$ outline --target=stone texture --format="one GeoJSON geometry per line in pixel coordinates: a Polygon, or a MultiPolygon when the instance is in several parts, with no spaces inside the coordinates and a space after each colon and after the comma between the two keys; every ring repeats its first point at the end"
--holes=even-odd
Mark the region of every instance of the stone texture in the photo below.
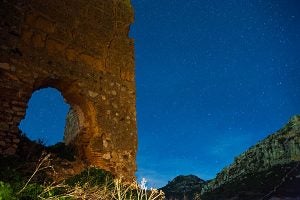
{"type": "Polygon", "coordinates": [[[204,185],[202,192],[201,199],[225,199],[267,199],[280,197],[285,198],[300,199],[300,116],[294,116],[286,126],[274,134],[271,135],[236,158],[234,162],[217,174],[216,178],[204,185]]]}
{"type": "Polygon", "coordinates": [[[10,70],[10,65],[7,63],[0,63],[0,68],[6,70],[10,70]]]}
{"type": "Polygon", "coordinates": [[[72,109],[70,109],[68,113],[66,118],[66,122],[64,134],[64,143],[67,145],[72,144],[80,132],[79,121],[79,117],[77,113],[72,109]]]}
{"type": "Polygon", "coordinates": [[[78,132],[70,142],[76,148],[79,158],[88,165],[95,165],[118,175],[123,175],[130,178],[134,176],[136,168],[135,162],[137,145],[135,106],[134,55],[133,40],[128,37],[129,27],[133,20],[133,12],[129,0],[104,0],[100,1],[94,0],[89,1],[83,0],[53,0],[49,1],[31,0],[16,0],[10,1],[0,0],[0,140],[0,154],[13,154],[16,150],[17,143],[20,133],[18,126],[24,116],[28,101],[33,92],[42,88],[51,87],[58,89],[70,105],[78,117],[78,132]],[[119,116],[114,116],[116,112],[119,116]]]}

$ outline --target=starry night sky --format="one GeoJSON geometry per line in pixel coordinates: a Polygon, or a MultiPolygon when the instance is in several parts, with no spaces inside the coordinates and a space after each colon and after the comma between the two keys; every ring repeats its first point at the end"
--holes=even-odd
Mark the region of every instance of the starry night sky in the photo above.
{"type": "MultiPolygon", "coordinates": [[[[139,145],[137,162],[138,166],[137,176],[147,178],[152,185],[158,187],[165,185],[168,181],[181,174],[194,174],[203,179],[211,179],[224,167],[232,162],[234,158],[251,146],[283,126],[292,115],[300,113],[300,0],[230,0],[226,1],[212,0],[131,0],[135,10],[135,22],[131,28],[130,37],[135,38],[137,97],[137,112],[139,145]]],[[[68,108],[59,92],[52,89],[44,89],[35,93],[31,99],[26,117],[20,127],[32,138],[42,138],[50,145],[62,139],[65,118],[68,108]],[[49,128],[45,129],[42,123],[49,119],[49,128]]]]}

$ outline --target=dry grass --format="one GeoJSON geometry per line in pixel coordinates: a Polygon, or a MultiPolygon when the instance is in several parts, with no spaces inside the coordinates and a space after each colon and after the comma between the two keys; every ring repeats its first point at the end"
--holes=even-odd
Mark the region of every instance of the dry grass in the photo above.
{"type": "MultiPolygon", "coordinates": [[[[38,199],[45,200],[74,200],[138,200],[160,200],[164,199],[164,193],[156,189],[147,189],[146,184],[147,181],[144,178],[140,183],[134,182],[130,184],[124,182],[121,178],[117,178],[112,181],[106,180],[103,184],[99,185],[94,185],[88,182],[82,184],[76,184],[75,186],[71,186],[65,183],[64,181],[57,183],[46,184],[42,186],[43,190],[37,197],[38,199]]],[[[51,154],[43,154],[39,160],[33,173],[26,183],[18,193],[19,194],[25,191],[28,185],[36,174],[44,170],[49,169],[55,169],[51,164],[51,154]]]]}
{"type": "Polygon", "coordinates": [[[45,187],[42,193],[38,197],[43,200],[59,200],[67,198],[79,200],[160,200],[164,199],[164,193],[156,189],[152,189],[148,190],[145,188],[141,188],[140,185],[136,182],[129,185],[122,182],[122,179],[115,179],[113,183],[101,186],[92,186],[87,183],[82,186],[78,185],[74,186],[70,186],[63,183],[55,184],[50,185],[45,187]],[[50,193],[58,189],[64,192],[55,195],[50,193]]]}

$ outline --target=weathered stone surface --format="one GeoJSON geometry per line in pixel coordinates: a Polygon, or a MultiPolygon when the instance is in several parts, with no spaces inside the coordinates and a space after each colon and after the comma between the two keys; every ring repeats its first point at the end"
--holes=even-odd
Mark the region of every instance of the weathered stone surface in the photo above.
{"type": "Polygon", "coordinates": [[[7,63],[0,63],[0,68],[6,70],[10,70],[10,65],[7,63]]]}
{"type": "Polygon", "coordinates": [[[6,147],[6,143],[4,141],[0,141],[0,146],[4,147],[5,145],[6,147]]]}
{"type": "Polygon", "coordinates": [[[294,116],[286,126],[274,134],[271,135],[236,158],[233,164],[227,167],[217,174],[216,178],[204,185],[202,192],[201,199],[207,200],[214,199],[247,199],[251,200],[260,199],[283,198],[300,199],[300,116],[294,116]]]}
{"type": "Polygon", "coordinates": [[[64,134],[64,143],[67,145],[72,144],[78,135],[80,131],[79,124],[79,117],[77,113],[72,109],[70,109],[68,113],[66,118],[66,122],[64,134]]]}
{"type": "Polygon", "coordinates": [[[88,92],[90,97],[94,98],[98,96],[99,94],[96,92],[91,91],[89,90],[88,92]]]}
{"type": "Polygon", "coordinates": [[[16,152],[16,147],[13,145],[11,146],[7,149],[2,152],[6,155],[14,155],[16,152]]]}
{"type": "Polygon", "coordinates": [[[5,130],[5,132],[8,128],[9,130],[9,125],[8,124],[4,122],[0,122],[0,130],[5,130]]]}
{"type": "Polygon", "coordinates": [[[128,36],[129,27],[133,20],[133,12],[129,0],[100,1],[71,0],[50,1],[28,0],[15,0],[13,1],[0,1],[0,120],[0,143],[0,154],[12,154],[16,152],[17,139],[20,133],[18,126],[25,113],[28,101],[33,92],[39,89],[47,87],[54,87],[60,91],[78,118],[78,125],[75,124],[74,134],[67,131],[65,139],[76,148],[79,158],[88,165],[94,165],[110,171],[115,174],[133,178],[136,167],[135,161],[137,145],[135,111],[135,96],[133,42],[128,36]],[[117,112],[118,116],[111,117],[117,112]],[[74,135],[70,140],[69,135],[74,135]]]}

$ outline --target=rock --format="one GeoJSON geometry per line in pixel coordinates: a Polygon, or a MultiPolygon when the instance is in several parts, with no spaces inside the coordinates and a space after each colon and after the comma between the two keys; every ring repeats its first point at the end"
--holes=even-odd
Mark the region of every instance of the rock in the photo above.
{"type": "Polygon", "coordinates": [[[35,48],[44,48],[45,46],[45,41],[46,37],[40,34],[34,34],[32,38],[32,43],[35,48]]]}
{"type": "Polygon", "coordinates": [[[103,140],[103,147],[106,148],[108,147],[108,141],[107,140],[103,140]]]}
{"type": "Polygon", "coordinates": [[[0,122],[0,130],[4,130],[5,131],[9,130],[9,125],[8,124],[4,122],[0,122]]]}
{"type": "Polygon", "coordinates": [[[8,155],[14,155],[16,152],[16,148],[14,147],[9,147],[8,149],[4,150],[3,154],[8,155]]]}
{"type": "Polygon", "coordinates": [[[66,50],[65,54],[67,59],[70,61],[75,61],[77,59],[78,53],[76,50],[72,49],[66,49],[66,50]]]}
{"type": "Polygon", "coordinates": [[[102,156],[102,157],[107,160],[110,160],[111,158],[111,157],[110,153],[107,153],[102,156]]]}
{"type": "Polygon", "coordinates": [[[7,63],[0,63],[0,68],[6,70],[10,70],[10,65],[7,63]]]}
{"type": "Polygon", "coordinates": [[[78,135],[80,130],[79,123],[79,119],[78,115],[75,110],[74,110],[71,108],[68,113],[66,118],[66,122],[64,134],[64,143],[68,145],[73,143],[74,141],[75,143],[75,139],[78,135]]]}
{"type": "Polygon", "coordinates": [[[159,189],[162,190],[165,194],[166,200],[171,200],[178,199],[182,200],[189,199],[196,199],[200,194],[200,192],[202,188],[205,183],[205,181],[196,176],[192,175],[184,176],[180,175],[182,176],[178,176],[175,178],[165,186],[159,189]]]}
{"type": "Polygon", "coordinates": [[[13,138],[13,143],[19,143],[20,141],[20,139],[16,138],[14,140],[13,138]]]}
{"type": "Polygon", "coordinates": [[[90,90],[88,92],[90,97],[94,98],[98,96],[99,94],[96,92],[94,92],[90,90]]]}
{"type": "Polygon", "coordinates": [[[234,198],[243,199],[265,199],[279,196],[289,198],[300,197],[300,181],[297,177],[300,172],[300,116],[294,116],[286,126],[277,132],[269,136],[265,139],[250,148],[235,159],[234,163],[227,167],[217,174],[216,178],[204,185],[204,186],[201,192],[201,199],[205,200],[216,199],[230,199],[234,198]]]}
{"type": "Polygon", "coordinates": [[[48,39],[46,42],[46,47],[49,53],[49,54],[53,55],[64,54],[66,45],[59,41],[52,39],[48,39]]]}
{"type": "Polygon", "coordinates": [[[54,32],[56,28],[55,23],[41,16],[39,16],[36,20],[34,24],[37,29],[41,30],[46,33],[52,33],[54,32]]]}
{"type": "Polygon", "coordinates": [[[112,90],[111,93],[114,97],[115,96],[117,95],[117,92],[114,90],[112,90]]]}
{"type": "Polygon", "coordinates": [[[103,61],[101,59],[94,57],[90,55],[85,54],[81,54],[80,56],[79,54],[79,59],[86,64],[97,69],[101,71],[105,71],[103,61]]]}
{"type": "Polygon", "coordinates": [[[16,71],[16,67],[15,66],[11,66],[11,71],[14,72],[16,71]]]}
{"type": "Polygon", "coordinates": [[[4,141],[0,141],[0,146],[6,146],[6,143],[4,141]]]}

